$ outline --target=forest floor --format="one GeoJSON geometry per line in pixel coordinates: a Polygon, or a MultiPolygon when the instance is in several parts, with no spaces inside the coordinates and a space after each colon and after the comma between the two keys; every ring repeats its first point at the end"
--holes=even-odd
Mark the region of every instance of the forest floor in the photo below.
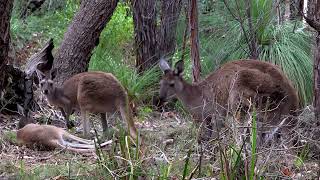
{"type": "MultiPolygon", "coordinates": [[[[211,151],[206,151],[202,154],[196,140],[197,130],[191,121],[189,116],[184,118],[175,112],[159,113],[150,113],[150,114],[142,120],[138,120],[137,126],[145,137],[148,151],[145,157],[146,163],[143,167],[147,168],[146,172],[151,175],[145,179],[151,179],[151,177],[158,177],[155,179],[161,179],[163,168],[165,164],[172,164],[171,170],[169,175],[170,179],[181,179],[183,170],[189,149],[192,148],[188,171],[191,175],[199,162],[199,158],[202,156],[201,175],[192,175],[195,177],[208,177],[207,179],[215,178],[220,179],[221,175],[221,161],[215,159],[211,151]]],[[[21,146],[16,143],[14,131],[20,118],[16,116],[2,116],[0,118],[0,179],[83,179],[90,176],[94,179],[105,179],[106,175],[110,173],[105,169],[101,169],[97,157],[93,154],[80,154],[68,152],[60,150],[50,151],[40,151],[21,146]]],[[[261,174],[267,178],[294,179],[317,179],[320,170],[319,165],[319,160],[314,156],[319,156],[318,142],[314,143],[310,140],[307,151],[302,150],[304,153],[296,155],[290,151],[284,151],[274,148],[272,150],[260,149],[257,153],[257,165],[260,161],[264,161],[256,168],[261,167],[260,171],[265,171],[261,174]]],[[[311,123],[312,113],[308,110],[301,115],[311,123]]],[[[94,119],[93,122],[99,126],[99,120],[94,119]]],[[[303,124],[304,127],[311,130],[310,125],[303,124]]],[[[116,174],[117,170],[111,171],[116,174]]],[[[308,138],[312,139],[309,133],[308,138]]],[[[77,135],[81,135],[78,131],[77,135]]]]}

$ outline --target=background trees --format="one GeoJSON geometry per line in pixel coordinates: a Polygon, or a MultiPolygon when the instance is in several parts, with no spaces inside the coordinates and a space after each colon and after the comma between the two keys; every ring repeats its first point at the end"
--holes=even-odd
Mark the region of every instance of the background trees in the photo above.
{"type": "Polygon", "coordinates": [[[156,65],[158,62],[160,56],[166,56],[170,59],[174,53],[176,44],[176,29],[182,5],[182,0],[161,0],[160,2],[161,4],[159,8],[157,5],[156,0],[144,0],[140,1],[136,0],[132,0],[131,3],[133,12],[135,39],[136,61],[136,65],[138,72],[142,72],[156,65]],[[160,15],[160,24],[161,25],[157,26],[157,19],[159,13],[160,15]]]}
{"type": "MultiPolygon", "coordinates": [[[[190,42],[190,29],[194,30],[185,19],[191,15],[191,4],[186,1],[176,0],[156,1],[158,0],[121,2],[117,9],[115,1],[108,1],[93,3],[89,3],[90,7],[84,2],[80,7],[80,0],[67,0],[65,9],[52,11],[48,10],[43,12],[41,17],[36,11],[22,23],[16,18],[21,12],[14,13],[12,20],[12,28],[13,46],[18,64],[32,54],[38,46],[52,36],[58,51],[54,51],[56,59],[54,64],[60,73],[57,81],[61,82],[72,74],[84,71],[88,68],[94,70],[103,70],[116,73],[134,97],[140,96],[132,89],[144,89],[140,88],[132,88],[139,79],[132,78],[128,74],[135,73],[136,68],[139,75],[157,64],[158,60],[162,55],[176,62],[182,53],[183,40],[185,29],[187,29],[187,59],[190,59],[191,47],[197,45],[196,41],[190,42]],[[98,16],[95,12],[101,10],[102,17],[91,20],[81,17],[87,10],[93,16],[98,16]],[[112,16],[110,25],[103,29],[112,13],[112,9],[116,9],[116,14],[112,16]],[[86,26],[91,27],[83,31],[83,34],[79,34],[86,26]],[[180,11],[184,5],[188,11],[180,11]],[[97,40],[100,35],[99,46],[97,40]],[[111,66],[119,66],[113,69],[111,66]],[[29,44],[31,48],[26,48],[29,44]],[[142,15],[134,15],[138,13],[142,15]]],[[[309,102],[312,98],[312,75],[309,70],[312,70],[310,33],[304,30],[303,22],[298,18],[293,21],[283,18],[288,2],[292,11],[285,12],[293,15],[292,5],[299,1],[269,1],[263,0],[253,1],[241,0],[243,1],[226,0],[224,1],[198,1],[199,37],[199,61],[202,67],[201,76],[205,75],[217,68],[220,64],[230,60],[250,57],[270,61],[279,65],[295,83],[303,102],[309,102]],[[281,18],[281,24],[277,20],[281,18]]],[[[185,64],[187,69],[185,76],[191,80],[192,61],[187,60],[185,64]]],[[[150,77],[156,77],[154,73],[150,77]]]]}
{"type": "MultiPolygon", "coordinates": [[[[274,63],[280,66],[298,89],[301,100],[301,105],[309,105],[312,101],[312,75],[313,65],[312,46],[314,42],[319,50],[318,0],[308,1],[309,12],[307,22],[316,29],[316,43],[312,39],[315,32],[302,21],[302,0],[197,0],[134,0],[129,1],[101,0],[94,1],[86,0],[47,0],[36,10],[21,20],[19,16],[28,3],[16,0],[13,10],[10,29],[11,43],[9,47],[9,12],[12,1],[0,0],[1,17],[0,22],[0,74],[1,84],[0,89],[6,89],[1,92],[1,101],[3,92],[8,92],[7,85],[20,93],[24,93],[24,81],[20,82],[18,76],[24,77],[23,71],[27,59],[41,48],[49,38],[53,38],[54,45],[55,65],[58,71],[58,81],[62,81],[73,74],[87,70],[99,70],[113,73],[121,82],[128,92],[132,107],[136,110],[137,120],[155,119],[152,112],[152,97],[157,93],[159,80],[161,75],[156,66],[159,58],[163,56],[169,59],[173,62],[179,60],[184,53],[186,70],[184,76],[190,82],[195,79],[201,79],[228,61],[244,58],[256,58],[274,63]],[[13,59],[17,68],[13,66],[2,66],[13,59]],[[190,33],[195,31],[196,16],[198,16],[198,33],[190,33]],[[193,70],[198,71],[196,77],[192,75],[193,70]],[[8,50],[12,57],[8,60],[8,50]],[[15,73],[6,74],[9,70],[15,73]],[[2,82],[8,82],[4,87],[2,82]],[[200,50],[195,53],[195,49],[200,50]]],[[[319,56],[317,51],[315,58],[315,106],[319,106],[318,76],[319,72],[318,63],[319,56]]],[[[177,168],[174,163],[167,164],[162,168],[169,177],[177,168]]],[[[200,177],[212,173],[211,164],[206,168],[199,163],[202,173],[192,175],[200,177]]],[[[181,116],[181,106],[179,102],[172,105],[181,116]]],[[[50,121],[50,115],[46,114],[41,116],[41,120],[50,121]]],[[[177,134],[185,134],[189,129],[181,129],[177,134]]],[[[0,105],[0,114],[3,109],[8,104],[4,103],[0,105]]],[[[189,133],[182,143],[190,142],[189,133]]],[[[313,114],[306,108],[307,119],[313,114]]],[[[4,96],[7,103],[14,96],[4,96]]],[[[112,165],[109,169],[114,170],[119,168],[112,165]]],[[[309,130],[313,123],[304,127],[309,130]]],[[[235,154],[231,153],[230,164],[235,154]]],[[[0,152],[2,145],[0,130],[0,152]]],[[[173,124],[177,124],[175,119],[171,118],[173,124]]],[[[111,158],[106,160],[106,166],[110,162],[111,158]]],[[[236,148],[231,150],[225,152],[235,152],[236,148]]],[[[200,156],[191,154],[190,158],[200,156]]],[[[185,156],[183,149],[180,155],[185,156]]],[[[264,167],[261,172],[269,169],[264,167]]],[[[3,121],[0,116],[0,126],[3,121]]],[[[183,148],[186,144],[178,145],[183,148]]],[[[162,121],[164,125],[170,123],[162,121]]],[[[120,161],[117,159],[110,163],[120,161]]],[[[186,172],[193,169],[189,167],[186,172]]],[[[180,122],[175,128],[180,127],[180,122]]],[[[170,137],[176,133],[170,133],[170,137]]],[[[10,122],[12,126],[16,125],[10,122]]]]}

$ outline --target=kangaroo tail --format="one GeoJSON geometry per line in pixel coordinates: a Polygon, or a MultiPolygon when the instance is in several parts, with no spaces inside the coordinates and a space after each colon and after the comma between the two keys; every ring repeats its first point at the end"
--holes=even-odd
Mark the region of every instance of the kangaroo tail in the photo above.
{"type": "Polygon", "coordinates": [[[123,117],[121,118],[127,122],[127,124],[130,136],[135,139],[137,138],[137,134],[138,134],[135,126],[131,112],[128,105],[128,99],[126,96],[126,101],[125,103],[121,103],[119,108],[121,116],[123,117]]]}
{"type": "Polygon", "coordinates": [[[67,137],[65,138],[72,140],[85,144],[90,144],[90,145],[94,144],[93,140],[89,140],[78,137],[71,134],[65,131],[64,130],[63,137],[67,137]]]}
{"type": "MultiPolygon", "coordinates": [[[[57,142],[59,141],[53,142],[58,145],[57,146],[61,148],[66,148],[64,149],[72,151],[77,152],[84,152],[82,153],[89,152],[94,152],[95,150],[95,145],[84,144],[72,143],[62,140],[62,142],[57,142]]],[[[101,144],[100,143],[100,147],[104,147],[112,143],[112,140],[110,140],[105,142],[101,144]]]]}

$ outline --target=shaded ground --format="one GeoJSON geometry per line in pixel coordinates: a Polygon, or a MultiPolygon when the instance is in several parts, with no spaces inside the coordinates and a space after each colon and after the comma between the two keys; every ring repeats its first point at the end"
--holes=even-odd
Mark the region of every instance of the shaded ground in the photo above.
{"type": "MultiPolygon", "coordinates": [[[[206,177],[215,177],[219,178],[221,164],[218,157],[217,159],[208,148],[201,152],[196,140],[197,130],[190,121],[185,119],[175,113],[150,113],[144,117],[136,121],[141,133],[146,137],[148,146],[148,151],[145,158],[148,172],[154,172],[153,176],[157,177],[157,173],[161,175],[161,170],[165,165],[172,164],[172,168],[170,174],[171,179],[181,179],[182,172],[189,149],[192,149],[191,153],[189,173],[195,168],[201,157],[202,161],[201,168],[201,174],[195,176],[206,177]]],[[[92,154],[82,155],[59,150],[51,151],[37,151],[19,146],[15,142],[14,133],[9,131],[15,130],[18,121],[18,117],[0,116],[0,179],[15,178],[29,179],[31,177],[36,177],[36,179],[63,179],[72,178],[81,179],[89,176],[95,179],[104,179],[109,172],[105,170],[101,170],[96,156],[92,154]]],[[[306,155],[296,155],[291,151],[285,151],[275,148],[261,148],[257,155],[258,163],[257,167],[264,167],[262,175],[270,178],[275,177],[282,179],[318,179],[319,163],[317,159],[319,155],[317,146],[320,144],[317,142],[309,144],[306,155]]],[[[311,128],[317,128],[311,123],[313,115],[310,109],[306,109],[300,118],[305,122],[301,124],[300,133],[311,140],[316,131],[311,128]],[[304,132],[303,128],[308,129],[310,132],[304,132]]],[[[223,145],[224,141],[221,141],[222,146],[226,149],[235,142],[228,142],[228,145],[223,145]]],[[[100,131],[99,120],[92,120],[96,123],[95,127],[100,131]]],[[[211,147],[216,146],[212,143],[211,147]]]]}

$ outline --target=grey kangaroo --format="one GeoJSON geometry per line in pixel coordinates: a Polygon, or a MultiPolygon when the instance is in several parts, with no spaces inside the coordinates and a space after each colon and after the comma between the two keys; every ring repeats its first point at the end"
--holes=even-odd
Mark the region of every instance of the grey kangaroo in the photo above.
{"type": "Polygon", "coordinates": [[[129,132],[132,138],[137,138],[137,132],[128,104],[128,97],[126,91],[118,80],[111,73],[99,72],[84,72],[75,75],[65,81],[62,86],[58,86],[52,81],[55,75],[54,70],[49,76],[41,80],[40,85],[42,92],[47,98],[50,104],[59,108],[66,120],[69,129],[71,125],[69,117],[73,110],[77,110],[81,112],[82,122],[85,136],[88,136],[90,128],[90,124],[87,117],[89,112],[94,113],[100,113],[103,130],[106,131],[108,127],[106,116],[107,113],[113,113],[119,110],[123,120],[127,122],[129,132]]]}
{"type": "MultiPolygon", "coordinates": [[[[298,109],[299,101],[297,93],[291,82],[277,66],[266,62],[255,60],[239,60],[227,63],[223,65],[215,71],[210,74],[201,82],[192,84],[188,83],[183,79],[182,75],[184,68],[183,61],[179,61],[175,64],[175,68],[171,69],[167,62],[163,59],[160,60],[160,67],[164,74],[160,82],[160,100],[165,101],[170,97],[175,95],[191,113],[197,122],[205,122],[209,128],[219,115],[225,117],[228,113],[233,112],[238,115],[238,121],[243,122],[244,117],[248,115],[248,112],[253,105],[256,107],[258,120],[271,125],[280,125],[282,115],[295,115],[295,111],[298,109]]],[[[288,118],[284,124],[289,128],[295,124],[295,120],[288,118]]]]}

